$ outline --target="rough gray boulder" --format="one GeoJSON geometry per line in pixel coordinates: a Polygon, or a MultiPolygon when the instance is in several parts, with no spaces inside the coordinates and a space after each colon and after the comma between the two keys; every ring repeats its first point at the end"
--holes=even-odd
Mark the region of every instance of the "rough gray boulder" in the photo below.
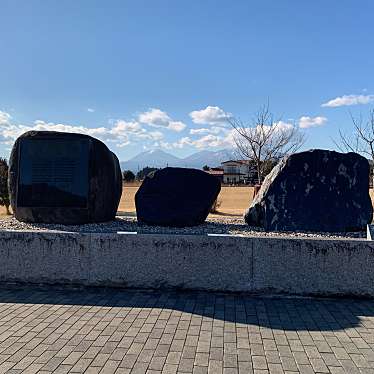
{"type": "Polygon", "coordinates": [[[221,185],[219,180],[213,176],[201,170],[196,169],[167,167],[151,173],[145,178],[135,196],[136,209],[138,221],[148,224],[155,225],[180,227],[197,225],[203,223],[207,217],[214,201],[216,200],[220,191],[221,185]]]}
{"type": "Polygon", "coordinates": [[[81,134],[44,131],[30,131],[19,137],[14,144],[9,161],[9,188],[11,205],[16,218],[21,221],[38,223],[79,224],[114,220],[122,192],[122,177],[118,159],[102,142],[92,137],[81,134]]]}
{"type": "Polygon", "coordinates": [[[369,193],[369,164],[367,159],[355,153],[349,153],[345,154],[326,150],[312,150],[304,152],[296,153],[281,160],[265,179],[258,194],[245,214],[245,220],[249,226],[259,226],[268,231],[298,231],[343,232],[361,230],[372,220],[373,209],[369,193]]]}

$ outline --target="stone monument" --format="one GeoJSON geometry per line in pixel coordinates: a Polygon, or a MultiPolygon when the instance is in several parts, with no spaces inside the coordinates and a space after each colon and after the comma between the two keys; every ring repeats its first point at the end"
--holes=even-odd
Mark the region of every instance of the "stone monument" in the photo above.
{"type": "Polygon", "coordinates": [[[122,180],[119,162],[115,154],[110,151],[104,143],[90,136],[81,134],[44,131],[31,131],[24,134],[17,139],[12,150],[9,163],[9,189],[12,209],[17,219],[23,222],[65,224],[79,224],[108,221],[115,218],[122,191],[122,180]]]}
{"type": "Polygon", "coordinates": [[[245,215],[246,222],[251,226],[259,226],[268,231],[306,231],[339,232],[362,230],[371,222],[373,213],[372,203],[369,194],[369,163],[367,159],[355,153],[349,153],[345,154],[332,151],[316,149],[291,155],[281,160],[265,179],[259,191],[245,215]]]}
{"type": "Polygon", "coordinates": [[[212,206],[220,191],[221,185],[219,180],[213,176],[201,170],[196,169],[167,167],[153,172],[145,178],[142,184],[136,194],[135,199],[138,222],[154,225],[180,227],[197,225],[203,223],[207,217],[212,206]]]}

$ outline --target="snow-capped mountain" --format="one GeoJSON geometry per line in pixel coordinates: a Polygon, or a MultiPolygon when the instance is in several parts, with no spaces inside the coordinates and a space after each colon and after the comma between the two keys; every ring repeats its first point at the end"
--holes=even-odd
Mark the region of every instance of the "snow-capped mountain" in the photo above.
{"type": "Polygon", "coordinates": [[[139,153],[139,154],[132,158],[127,161],[121,162],[121,170],[128,170],[137,171],[147,166],[152,167],[162,168],[168,166],[176,166],[181,159],[159,149],[155,150],[151,150],[139,153]]]}
{"type": "Polygon", "coordinates": [[[197,152],[185,158],[180,158],[159,149],[155,150],[145,151],[126,161],[121,161],[121,170],[131,170],[135,172],[147,166],[161,168],[169,166],[196,168],[200,169],[205,165],[212,167],[220,166],[220,162],[237,158],[233,150],[210,151],[206,150],[197,152]]]}

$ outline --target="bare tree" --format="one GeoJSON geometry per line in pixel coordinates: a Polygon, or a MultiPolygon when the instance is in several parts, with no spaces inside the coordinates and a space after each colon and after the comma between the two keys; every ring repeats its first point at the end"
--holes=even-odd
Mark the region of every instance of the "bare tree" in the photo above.
{"type": "Polygon", "coordinates": [[[232,117],[227,120],[234,130],[234,142],[239,153],[243,158],[253,162],[256,167],[259,181],[261,183],[265,174],[266,167],[271,163],[278,160],[284,156],[295,152],[305,143],[305,137],[296,126],[287,124],[275,119],[269,108],[269,104],[261,107],[255,114],[254,118],[249,124],[243,122],[239,119],[232,117]]]}
{"type": "Polygon", "coordinates": [[[340,151],[345,152],[354,152],[362,154],[370,157],[374,162],[374,109],[369,111],[369,116],[365,121],[363,118],[361,113],[357,119],[350,112],[350,116],[354,127],[352,135],[346,135],[339,129],[339,140],[334,142],[340,151]]]}

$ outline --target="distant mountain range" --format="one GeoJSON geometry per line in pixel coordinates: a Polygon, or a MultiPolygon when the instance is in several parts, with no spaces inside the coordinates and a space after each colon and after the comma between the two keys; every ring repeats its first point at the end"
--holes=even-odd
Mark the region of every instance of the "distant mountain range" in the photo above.
{"type": "Polygon", "coordinates": [[[121,161],[121,170],[131,170],[135,172],[147,166],[150,167],[162,168],[167,166],[180,167],[184,167],[201,169],[204,165],[208,165],[210,167],[219,167],[221,162],[237,158],[236,154],[234,150],[228,150],[212,151],[206,150],[197,152],[185,158],[180,158],[159,149],[154,150],[145,151],[126,161],[121,161]]]}

